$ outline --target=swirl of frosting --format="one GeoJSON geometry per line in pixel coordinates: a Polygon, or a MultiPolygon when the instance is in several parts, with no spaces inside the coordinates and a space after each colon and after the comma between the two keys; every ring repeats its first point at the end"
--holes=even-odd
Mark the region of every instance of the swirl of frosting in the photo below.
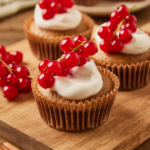
{"type": "MultiPolygon", "coordinates": [[[[149,51],[150,45],[150,37],[144,32],[139,29],[137,29],[135,33],[132,34],[133,38],[132,39],[129,43],[124,44],[124,47],[122,51],[120,52],[126,54],[136,55],[146,52],[148,49],[149,51]]],[[[97,30],[95,35],[95,39],[97,42],[99,46],[102,40],[103,41],[103,39],[101,39],[98,35],[98,29],[102,26],[106,26],[106,23],[102,24],[97,30]]]]}
{"type": "Polygon", "coordinates": [[[34,19],[35,23],[39,28],[49,30],[55,30],[60,31],[72,29],[77,27],[80,23],[82,19],[82,14],[78,11],[72,8],[71,9],[67,9],[67,13],[57,14],[52,19],[48,20],[44,20],[42,16],[42,10],[39,6],[38,3],[35,8],[34,15],[34,19]]]}
{"type": "Polygon", "coordinates": [[[103,85],[103,82],[102,77],[95,64],[93,60],[89,61],[91,62],[87,62],[84,66],[79,67],[75,67],[71,70],[71,74],[65,77],[57,76],[55,76],[55,82],[52,88],[48,89],[44,89],[44,92],[42,87],[38,86],[39,90],[43,92],[44,96],[45,94],[47,97],[51,90],[52,91],[57,92],[58,94],[64,98],[71,100],[82,100],[94,95],[98,93],[101,89],[103,85]]]}

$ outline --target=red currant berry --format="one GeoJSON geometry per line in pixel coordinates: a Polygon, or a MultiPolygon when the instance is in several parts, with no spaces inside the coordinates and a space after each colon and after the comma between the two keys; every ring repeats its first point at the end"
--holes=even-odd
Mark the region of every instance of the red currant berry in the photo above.
{"type": "Polygon", "coordinates": [[[46,89],[47,88],[51,88],[53,85],[55,80],[53,76],[46,73],[42,73],[38,78],[38,82],[41,87],[46,89]]]}
{"type": "Polygon", "coordinates": [[[5,66],[1,61],[0,64],[0,76],[5,74],[7,72],[7,68],[5,66]]]}
{"type": "Polygon", "coordinates": [[[29,73],[28,69],[24,66],[19,66],[16,70],[16,76],[19,78],[26,78],[29,74],[29,73]]]}
{"type": "Polygon", "coordinates": [[[13,73],[15,73],[17,68],[18,68],[18,65],[15,63],[11,63],[9,64],[8,65],[8,66],[11,70],[12,68],[13,73]]]}
{"type": "Polygon", "coordinates": [[[66,38],[64,39],[63,39],[60,46],[62,51],[66,53],[71,52],[75,47],[75,42],[70,38],[66,38]]]}
{"type": "Polygon", "coordinates": [[[119,34],[119,38],[123,43],[127,43],[131,41],[132,37],[132,32],[128,29],[123,29],[125,30],[120,30],[119,34]]]}
{"type": "Polygon", "coordinates": [[[107,27],[100,27],[98,31],[98,35],[103,39],[110,39],[113,35],[113,34],[109,28],[107,27]]]}
{"type": "Polygon", "coordinates": [[[129,10],[127,6],[123,5],[121,5],[117,10],[117,14],[122,18],[123,18],[129,15],[129,10]]]}
{"type": "Polygon", "coordinates": [[[48,20],[53,18],[55,14],[49,10],[47,9],[43,9],[42,12],[43,18],[44,20],[48,20]]]}
{"type": "Polygon", "coordinates": [[[23,54],[22,53],[18,51],[15,51],[11,53],[12,59],[12,61],[16,63],[16,64],[20,64],[21,63],[23,58],[23,54]]]}
{"type": "Polygon", "coordinates": [[[48,63],[47,68],[48,74],[53,75],[59,75],[61,73],[62,69],[61,64],[60,66],[60,62],[56,61],[52,61],[48,63]]]}
{"type": "Polygon", "coordinates": [[[69,70],[64,61],[61,61],[60,64],[62,68],[62,71],[60,75],[58,76],[63,76],[64,77],[68,75],[69,74],[69,70]]]}
{"type": "Polygon", "coordinates": [[[67,11],[66,7],[62,6],[62,8],[61,12],[58,13],[67,13],[67,11]]]}
{"type": "MultiPolygon", "coordinates": [[[[87,42],[87,40],[84,36],[80,35],[77,36],[73,39],[75,43],[76,47],[80,45],[83,41],[87,42]]],[[[83,49],[84,46],[82,46],[84,45],[80,46],[80,49],[83,49]]]]}
{"type": "Polygon", "coordinates": [[[108,27],[112,32],[116,30],[117,28],[117,24],[112,20],[111,20],[106,23],[106,27],[108,27]]]}
{"type": "Polygon", "coordinates": [[[27,78],[20,78],[18,82],[18,84],[19,88],[24,90],[29,89],[30,91],[31,87],[31,83],[29,79],[27,78]]]}
{"type": "Polygon", "coordinates": [[[108,52],[112,50],[111,42],[107,40],[105,40],[101,42],[100,45],[101,50],[105,52],[108,52]]]}
{"type": "Polygon", "coordinates": [[[5,53],[6,51],[5,47],[1,45],[0,48],[0,53],[4,53],[3,52],[5,53]]]}
{"type": "Polygon", "coordinates": [[[7,83],[12,84],[16,84],[18,80],[17,81],[17,76],[14,74],[8,74],[7,77],[7,83]]]}
{"type": "Polygon", "coordinates": [[[79,53],[80,64],[77,66],[82,66],[85,65],[89,60],[90,62],[90,58],[83,53],[81,53],[80,55],[79,53]]]}
{"type": "Polygon", "coordinates": [[[42,60],[38,66],[40,72],[45,73],[47,72],[47,66],[49,62],[50,64],[50,61],[48,60],[43,60],[43,62],[42,60]]]}
{"type": "Polygon", "coordinates": [[[9,84],[7,86],[6,84],[3,88],[3,93],[4,93],[6,98],[10,100],[14,99],[17,95],[18,93],[17,87],[15,85],[9,84]]]}
{"type": "Polygon", "coordinates": [[[137,26],[135,22],[131,21],[130,22],[126,22],[125,27],[125,28],[130,30],[132,33],[135,33],[137,28],[137,26]]]}
{"type": "Polygon", "coordinates": [[[11,55],[10,54],[6,52],[7,53],[4,52],[2,53],[0,53],[0,57],[4,62],[8,64],[12,62],[11,55]]]}
{"type": "Polygon", "coordinates": [[[7,79],[7,75],[3,74],[5,75],[0,76],[0,86],[3,87],[5,86],[7,82],[6,77],[7,79]]]}
{"type": "Polygon", "coordinates": [[[112,43],[112,51],[115,52],[120,52],[123,48],[124,44],[119,40],[113,40],[112,43]]]}
{"type": "Polygon", "coordinates": [[[39,0],[39,6],[42,10],[43,9],[49,8],[49,6],[51,2],[50,0],[39,0]]]}
{"type": "Polygon", "coordinates": [[[62,60],[60,62],[64,61],[65,56],[66,58],[66,53],[63,53],[60,58],[62,60]]]}
{"type": "Polygon", "coordinates": [[[97,46],[94,42],[90,41],[91,42],[87,42],[84,46],[83,53],[87,55],[88,56],[92,56],[93,55],[98,51],[97,46]]]}
{"type": "Polygon", "coordinates": [[[62,4],[56,1],[53,1],[50,6],[50,8],[53,13],[57,13],[61,12],[63,7],[62,4]]]}
{"type": "Polygon", "coordinates": [[[66,64],[68,68],[72,68],[78,65],[78,64],[80,60],[78,54],[74,52],[70,52],[66,54],[65,60],[65,64],[66,64]]]}
{"type": "Polygon", "coordinates": [[[128,15],[130,16],[126,16],[126,22],[128,22],[132,21],[136,23],[137,23],[137,18],[133,15],[128,15]]]}
{"type": "Polygon", "coordinates": [[[73,7],[74,3],[74,1],[72,0],[62,0],[62,5],[63,5],[68,8],[69,8],[73,7]]]}
{"type": "Polygon", "coordinates": [[[122,19],[119,15],[118,17],[117,11],[113,11],[110,16],[110,19],[117,23],[120,23],[122,19]]]}

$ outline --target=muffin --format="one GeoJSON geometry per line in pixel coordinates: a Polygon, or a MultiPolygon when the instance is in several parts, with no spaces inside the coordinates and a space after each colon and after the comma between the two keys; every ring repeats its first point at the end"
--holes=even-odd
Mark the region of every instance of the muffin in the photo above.
{"type": "MultiPolygon", "coordinates": [[[[61,6],[62,6],[61,12],[55,13],[51,13],[51,15],[46,15],[50,13],[48,9],[44,8],[44,7],[39,1],[39,5],[38,3],[35,8],[34,15],[26,19],[24,23],[24,29],[25,33],[30,45],[31,49],[36,57],[39,59],[48,59],[53,60],[58,59],[61,55],[62,53],[60,47],[60,43],[65,37],[69,37],[73,38],[74,36],[79,35],[79,34],[84,36],[88,39],[90,39],[94,25],[95,24],[92,18],[91,18],[85,14],[83,14],[71,7],[73,6],[65,6],[60,3],[56,5],[61,6]]],[[[51,3],[55,3],[55,0],[54,2],[51,3]]]]}
{"type": "Polygon", "coordinates": [[[76,5],[89,6],[91,6],[96,4],[101,0],[74,0],[76,5]]]}
{"type": "Polygon", "coordinates": [[[98,28],[95,34],[95,38],[98,48],[98,53],[91,57],[92,61],[93,59],[97,65],[97,66],[101,66],[108,69],[114,73],[119,77],[120,81],[120,90],[131,90],[135,89],[140,88],[148,84],[149,80],[150,57],[150,38],[148,34],[135,27],[136,23],[136,17],[132,15],[128,15],[124,21],[125,21],[122,25],[122,27],[120,23],[120,28],[117,32],[117,28],[114,32],[109,24],[110,24],[111,20],[109,22],[105,23],[98,28]],[[109,39],[105,40],[103,36],[102,31],[103,29],[109,31],[118,33],[114,36],[112,37],[115,39],[109,39]],[[130,23],[128,20],[130,17],[130,23]],[[132,28],[131,26],[132,23],[132,28]]]}
{"type": "MultiPolygon", "coordinates": [[[[85,54],[83,62],[83,54],[88,53],[84,49],[83,44],[80,44],[68,54],[64,54],[60,59],[56,61],[52,61],[44,60],[39,64],[39,70],[41,71],[41,75],[39,72],[34,78],[32,84],[32,90],[41,116],[45,123],[50,126],[57,129],[68,131],[83,131],[97,127],[104,123],[108,118],[110,112],[116,95],[119,87],[119,79],[113,73],[106,69],[96,66],[93,60],[89,60],[85,54]],[[76,49],[82,47],[82,52],[75,51],[76,49]],[[76,57],[71,57],[71,55],[76,55],[76,57]],[[66,73],[67,68],[70,70],[66,73]]],[[[92,49],[92,47],[91,46],[93,44],[89,44],[92,49]]],[[[90,54],[92,53],[91,49],[87,50],[91,50],[90,54]]],[[[86,44],[86,48],[88,47],[86,44]]]]}

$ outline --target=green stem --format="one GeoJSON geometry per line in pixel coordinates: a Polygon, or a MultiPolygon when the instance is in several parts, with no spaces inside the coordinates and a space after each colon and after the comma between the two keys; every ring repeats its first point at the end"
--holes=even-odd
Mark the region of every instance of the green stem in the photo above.
{"type": "Polygon", "coordinates": [[[12,69],[10,69],[6,63],[1,59],[1,56],[0,58],[0,62],[2,62],[11,74],[13,74],[12,69]]]}
{"type": "Polygon", "coordinates": [[[135,4],[133,7],[129,8],[130,14],[131,12],[136,6],[135,4]]]}

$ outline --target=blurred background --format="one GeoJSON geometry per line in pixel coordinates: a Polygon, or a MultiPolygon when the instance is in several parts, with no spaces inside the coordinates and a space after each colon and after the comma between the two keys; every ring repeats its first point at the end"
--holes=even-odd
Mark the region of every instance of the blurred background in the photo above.
{"type": "MultiPolygon", "coordinates": [[[[0,45],[8,46],[25,38],[25,36],[23,30],[23,23],[26,18],[34,13],[34,7],[38,0],[0,0],[0,45]]],[[[120,0],[100,0],[99,2],[91,6],[75,5],[74,7],[79,10],[88,14],[91,15],[94,20],[95,20],[96,24],[101,24],[109,20],[110,11],[111,12],[117,8],[120,4],[125,4],[130,7],[136,5],[136,7],[133,11],[132,13],[137,17],[138,21],[138,27],[139,27],[149,22],[150,22],[150,0],[137,0],[139,1],[133,0],[128,0],[124,1],[120,0]]],[[[137,150],[150,150],[150,140],[148,140],[136,149],[137,150]]],[[[1,138],[0,139],[0,144],[4,142],[5,140],[1,138]]]]}

